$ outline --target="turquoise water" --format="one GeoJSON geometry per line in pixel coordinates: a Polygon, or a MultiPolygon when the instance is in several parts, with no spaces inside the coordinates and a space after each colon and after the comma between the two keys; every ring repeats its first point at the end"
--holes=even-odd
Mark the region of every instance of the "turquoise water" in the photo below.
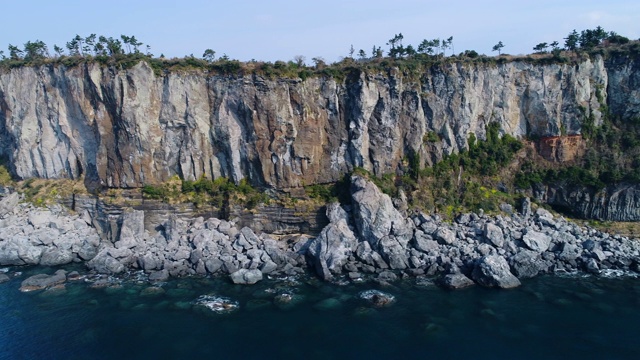
{"type": "Polygon", "coordinates": [[[39,268],[26,271],[21,277],[0,285],[0,359],[135,359],[209,358],[276,359],[288,358],[323,359],[361,358],[380,359],[413,358],[536,359],[612,359],[637,358],[640,353],[640,278],[544,277],[524,281],[522,287],[511,290],[490,290],[477,287],[456,291],[443,290],[423,281],[407,280],[386,288],[373,284],[330,285],[311,278],[268,280],[252,286],[236,286],[223,279],[192,279],[172,280],[162,285],[162,290],[148,289],[149,284],[132,278],[118,286],[95,289],[86,281],[68,282],[65,290],[22,293],[18,290],[20,283],[27,275],[43,271],[39,268]],[[239,304],[239,309],[229,313],[217,314],[193,303],[201,295],[223,296],[239,304]],[[378,289],[395,296],[396,302],[387,307],[377,308],[359,297],[361,291],[378,289]],[[284,293],[292,295],[292,302],[286,303],[273,299],[284,293]]]}

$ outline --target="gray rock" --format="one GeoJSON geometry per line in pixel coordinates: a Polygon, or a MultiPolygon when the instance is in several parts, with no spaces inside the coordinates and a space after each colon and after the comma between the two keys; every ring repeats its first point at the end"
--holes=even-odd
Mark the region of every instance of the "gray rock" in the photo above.
{"type": "Polygon", "coordinates": [[[424,236],[423,236],[418,237],[417,235],[415,239],[414,237],[414,247],[418,250],[427,253],[434,253],[438,251],[439,246],[437,241],[428,238],[424,236]]]}
{"type": "Polygon", "coordinates": [[[449,229],[445,227],[441,227],[435,232],[434,236],[438,241],[439,243],[447,245],[450,245],[454,243],[456,238],[455,233],[449,229]]]}
{"type": "Polygon", "coordinates": [[[389,282],[393,282],[397,280],[398,278],[396,274],[390,271],[383,271],[378,275],[377,280],[380,281],[389,282]]]}
{"type": "Polygon", "coordinates": [[[378,244],[383,237],[391,235],[394,224],[401,224],[394,227],[405,231],[412,228],[412,222],[406,220],[398,210],[394,206],[389,196],[383,193],[376,187],[374,183],[360,176],[353,176],[351,180],[351,186],[353,205],[353,213],[357,231],[357,237],[370,243],[372,249],[378,250],[378,244]]]}
{"type": "Polygon", "coordinates": [[[471,286],[475,284],[474,282],[463,274],[459,273],[454,274],[449,274],[444,276],[441,281],[441,284],[445,287],[449,289],[459,289],[471,286]]]}
{"type": "Polygon", "coordinates": [[[519,278],[531,278],[537,276],[540,272],[544,270],[545,266],[544,261],[540,258],[540,254],[536,252],[529,250],[522,250],[510,258],[511,269],[515,275],[519,278]]]}
{"type": "Polygon", "coordinates": [[[157,271],[152,271],[149,275],[149,280],[153,282],[160,282],[168,280],[169,276],[169,272],[165,269],[157,271]]]}
{"type": "Polygon", "coordinates": [[[494,287],[506,289],[520,286],[520,281],[510,272],[510,268],[506,260],[502,256],[496,255],[490,255],[482,258],[477,262],[472,273],[472,279],[479,284],[486,287],[494,287]]]}
{"type": "Polygon", "coordinates": [[[62,270],[57,270],[53,275],[41,274],[35,275],[28,278],[24,280],[21,284],[20,291],[26,292],[30,291],[39,290],[54,286],[60,284],[64,283],[66,280],[66,271],[62,270]]]}
{"type": "Polygon", "coordinates": [[[504,235],[502,229],[494,224],[490,223],[486,223],[484,227],[484,236],[488,243],[493,245],[498,248],[502,247],[504,243],[504,235]]]}
{"type": "Polygon", "coordinates": [[[116,274],[121,273],[125,270],[125,266],[115,258],[109,254],[109,249],[104,249],[97,254],[93,259],[87,262],[87,266],[92,269],[99,273],[108,274],[116,274]]]}
{"type": "Polygon", "coordinates": [[[231,279],[234,284],[250,285],[254,284],[263,279],[262,271],[255,269],[256,270],[241,269],[229,275],[231,279]]]}
{"type": "Polygon", "coordinates": [[[0,217],[2,217],[13,211],[16,206],[17,206],[20,200],[20,195],[16,192],[14,192],[10,194],[3,197],[0,201],[0,217]]]}
{"type": "Polygon", "coordinates": [[[531,207],[531,201],[529,197],[526,197],[522,200],[520,208],[520,213],[523,217],[527,218],[531,216],[532,212],[531,207]]]}
{"type": "Polygon", "coordinates": [[[42,253],[40,260],[40,265],[47,266],[55,266],[67,264],[72,262],[74,258],[73,253],[69,250],[62,250],[54,247],[50,247],[42,253]]]}
{"type": "Polygon", "coordinates": [[[10,281],[10,277],[7,275],[3,273],[0,273],[0,284],[10,281]]]}
{"type": "Polygon", "coordinates": [[[349,227],[346,221],[346,215],[339,203],[335,203],[327,205],[327,216],[335,221],[328,224],[322,231],[319,236],[310,243],[307,254],[311,259],[319,276],[325,280],[331,280],[334,273],[341,273],[343,267],[347,262],[350,256],[356,248],[357,242],[355,235],[349,227]]]}
{"type": "Polygon", "coordinates": [[[543,233],[527,229],[527,232],[523,236],[522,240],[528,248],[534,251],[541,253],[547,251],[551,242],[551,238],[547,235],[543,233]]]}

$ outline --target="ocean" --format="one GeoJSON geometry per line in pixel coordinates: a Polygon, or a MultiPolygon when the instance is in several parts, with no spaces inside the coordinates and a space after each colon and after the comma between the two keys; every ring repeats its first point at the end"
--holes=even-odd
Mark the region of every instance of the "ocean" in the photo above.
{"type": "Polygon", "coordinates": [[[640,354],[640,278],[615,274],[607,276],[556,275],[524,280],[521,287],[509,291],[475,287],[452,291],[435,286],[430,279],[407,279],[385,286],[370,282],[329,284],[310,276],[266,279],[253,286],[234,285],[226,277],[173,279],[154,287],[136,272],[123,279],[115,279],[106,287],[93,288],[94,277],[66,283],[64,288],[24,293],[19,291],[20,284],[27,276],[42,272],[51,273],[56,269],[39,268],[9,269],[23,274],[0,286],[0,359],[176,359],[199,358],[222,359],[579,359],[636,359],[640,354]],[[366,299],[372,290],[381,291],[385,301],[374,303],[366,299]]]}

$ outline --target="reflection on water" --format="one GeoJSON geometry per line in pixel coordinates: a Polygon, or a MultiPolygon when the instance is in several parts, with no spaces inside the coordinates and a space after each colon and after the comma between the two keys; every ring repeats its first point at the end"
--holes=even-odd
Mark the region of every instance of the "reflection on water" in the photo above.
{"type": "MultiPolygon", "coordinates": [[[[300,358],[319,359],[352,358],[422,358],[431,357],[488,359],[505,358],[533,359],[544,358],[635,358],[640,351],[640,278],[544,277],[524,281],[522,287],[511,290],[490,290],[477,287],[456,291],[442,290],[425,281],[407,280],[386,288],[371,284],[330,285],[313,278],[291,278],[267,280],[252,286],[233,285],[224,279],[195,278],[176,280],[153,286],[134,277],[120,283],[94,288],[87,281],[67,282],[63,288],[29,293],[18,292],[20,281],[30,274],[0,285],[0,358],[14,359],[25,358],[72,359],[185,358],[200,357],[262,359],[300,358]],[[377,303],[362,295],[366,290],[380,290],[377,303]],[[383,294],[393,295],[393,301],[385,304],[383,294]]],[[[42,272],[42,268],[28,271],[42,272]]]]}

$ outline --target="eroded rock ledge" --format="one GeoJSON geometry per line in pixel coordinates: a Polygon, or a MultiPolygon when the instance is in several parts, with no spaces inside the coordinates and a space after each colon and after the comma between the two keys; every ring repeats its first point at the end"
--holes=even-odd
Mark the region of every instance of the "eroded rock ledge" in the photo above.
{"type": "Polygon", "coordinates": [[[441,276],[443,286],[454,288],[466,287],[475,283],[488,287],[509,288],[520,285],[520,280],[547,273],[578,271],[596,273],[604,269],[640,271],[640,242],[635,239],[611,235],[576,225],[543,209],[532,212],[529,202],[525,202],[519,213],[506,216],[486,216],[482,214],[462,214],[452,223],[443,222],[438,216],[419,213],[405,216],[394,207],[391,199],[365,178],[354,176],[352,180],[352,201],[351,205],[330,204],[327,208],[329,223],[317,237],[302,235],[279,237],[263,233],[257,234],[248,227],[237,228],[233,221],[198,218],[187,220],[171,215],[152,234],[144,228],[144,211],[124,211],[119,217],[117,234],[107,241],[99,236],[88,213],[73,216],[60,206],[43,209],[19,202],[19,194],[13,193],[0,200],[0,265],[61,265],[72,262],[86,262],[88,268],[102,273],[117,274],[130,269],[141,269],[150,274],[151,280],[163,280],[171,276],[219,274],[232,274],[231,279],[237,283],[254,283],[267,274],[297,274],[311,267],[324,280],[353,279],[368,277],[385,282],[408,276],[441,276]]]}

